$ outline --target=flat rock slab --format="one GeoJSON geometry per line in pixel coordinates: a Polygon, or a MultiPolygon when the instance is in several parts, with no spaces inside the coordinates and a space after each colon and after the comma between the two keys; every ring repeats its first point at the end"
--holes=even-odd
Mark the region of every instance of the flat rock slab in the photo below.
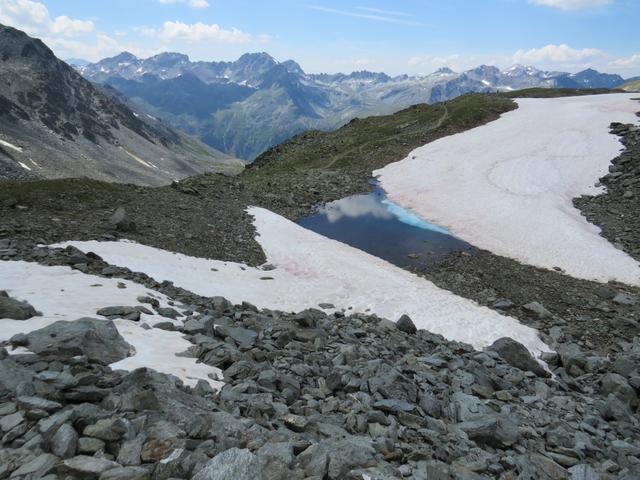
{"type": "Polygon", "coordinates": [[[112,321],[87,318],[84,318],[69,322],[63,321],[56,322],[44,328],[30,332],[27,336],[27,347],[35,353],[59,356],[69,358],[79,355],[85,355],[91,361],[105,365],[119,361],[129,356],[131,347],[118,332],[112,321]]]}

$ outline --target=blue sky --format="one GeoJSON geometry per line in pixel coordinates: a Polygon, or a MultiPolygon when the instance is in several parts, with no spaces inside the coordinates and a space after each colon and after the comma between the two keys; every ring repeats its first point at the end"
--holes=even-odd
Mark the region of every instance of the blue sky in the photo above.
{"type": "Polygon", "coordinates": [[[588,67],[621,74],[626,77],[640,75],[640,0],[634,0],[342,0],[91,0],[0,0],[0,23],[12,25],[41,38],[62,58],[79,57],[94,61],[127,50],[143,58],[166,50],[183,52],[198,60],[233,60],[246,51],[267,51],[278,60],[295,59],[309,72],[331,72],[367,69],[395,74],[428,73],[444,65],[460,70],[486,63],[504,67],[517,63],[531,64],[540,68],[575,71],[588,67]]]}

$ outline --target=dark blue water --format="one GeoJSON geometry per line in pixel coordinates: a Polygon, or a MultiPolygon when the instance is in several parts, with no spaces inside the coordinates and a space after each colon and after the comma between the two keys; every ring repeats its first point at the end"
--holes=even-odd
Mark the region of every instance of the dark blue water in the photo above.
{"type": "Polygon", "coordinates": [[[368,194],[351,196],[322,206],[314,214],[300,219],[297,224],[322,235],[352,246],[401,267],[427,266],[453,252],[464,251],[471,253],[475,250],[471,245],[451,235],[447,230],[425,221],[387,200],[383,190],[372,182],[372,191],[368,194]]]}

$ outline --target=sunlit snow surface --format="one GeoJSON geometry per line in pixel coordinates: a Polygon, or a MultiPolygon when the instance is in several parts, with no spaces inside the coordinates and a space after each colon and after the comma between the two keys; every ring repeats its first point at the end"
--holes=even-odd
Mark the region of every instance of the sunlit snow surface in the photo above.
{"type": "MultiPolygon", "coordinates": [[[[85,274],[67,267],[47,266],[19,261],[0,261],[0,290],[6,290],[12,297],[28,302],[44,315],[23,321],[0,319],[0,341],[7,340],[17,333],[25,333],[42,328],[59,320],[72,321],[84,317],[105,318],[95,314],[100,308],[110,306],[133,306],[140,305],[136,297],[151,295],[160,301],[161,306],[169,306],[166,296],[135,283],[125,280],[111,279],[85,274]],[[118,288],[119,282],[127,288],[118,288]]],[[[175,375],[189,385],[194,386],[199,378],[206,381],[216,389],[223,383],[212,380],[209,375],[216,378],[222,374],[219,369],[199,363],[195,359],[175,355],[186,351],[193,344],[182,338],[182,334],[153,328],[147,330],[141,327],[142,323],[154,324],[172,320],[156,315],[141,314],[140,322],[119,319],[114,322],[120,334],[135,350],[135,354],[111,365],[113,369],[133,370],[140,367],[149,367],[161,372],[175,375]]]]}
{"type": "Polygon", "coordinates": [[[285,311],[299,311],[326,302],[353,312],[366,312],[396,321],[403,314],[408,314],[420,328],[481,348],[504,336],[509,336],[521,342],[535,354],[550,350],[539,338],[536,331],[521,324],[515,319],[503,315],[439,288],[430,282],[371,255],[303,228],[268,210],[253,207],[248,210],[255,218],[254,222],[258,233],[257,240],[263,248],[269,264],[276,266],[275,270],[265,270],[234,263],[192,257],[161,250],[131,242],[65,242],[86,252],[91,251],[101,256],[107,262],[145,273],[159,281],[170,280],[176,285],[204,296],[224,296],[235,304],[247,300],[259,307],[285,311]]]}
{"type": "Polygon", "coordinates": [[[572,198],[585,194],[595,194],[602,191],[593,185],[607,172],[611,161],[623,149],[618,137],[608,133],[611,122],[639,123],[635,112],[640,110],[640,103],[632,100],[637,94],[603,95],[550,99],[518,99],[519,108],[486,125],[430,143],[411,152],[407,158],[374,172],[391,201],[429,221],[447,228],[454,235],[476,246],[525,263],[547,268],[559,267],[569,274],[578,278],[606,281],[613,279],[636,285],[640,284],[640,265],[599,235],[600,229],[586,220],[572,204],[572,198]]]}

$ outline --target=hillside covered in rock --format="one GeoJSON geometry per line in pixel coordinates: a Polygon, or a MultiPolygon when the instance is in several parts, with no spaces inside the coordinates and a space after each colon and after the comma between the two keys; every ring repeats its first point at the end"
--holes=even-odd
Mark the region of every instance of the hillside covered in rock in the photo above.
{"type": "Polygon", "coordinates": [[[0,96],[0,178],[11,179],[61,178],[73,176],[82,176],[104,180],[152,185],[165,184],[182,177],[207,172],[236,173],[242,169],[241,162],[163,124],[150,116],[136,113],[112,95],[105,95],[66,64],[58,59],[45,44],[12,27],[0,26],[0,81],[3,86],[0,96]]]}

